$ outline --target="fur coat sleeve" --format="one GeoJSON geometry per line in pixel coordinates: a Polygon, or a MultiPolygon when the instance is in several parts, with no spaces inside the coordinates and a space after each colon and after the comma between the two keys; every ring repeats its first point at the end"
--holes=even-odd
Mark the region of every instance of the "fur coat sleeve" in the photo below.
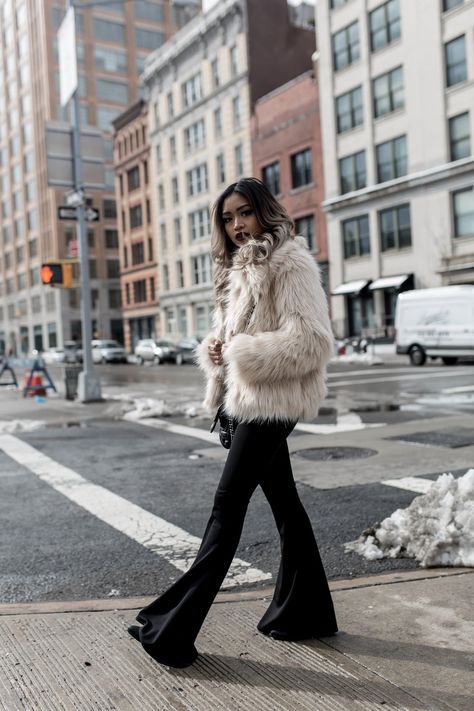
{"type": "MultiPolygon", "coordinates": [[[[239,333],[232,338],[224,352],[229,379],[252,385],[302,378],[309,373],[324,373],[326,365],[333,353],[333,340],[325,295],[320,282],[319,268],[306,248],[294,248],[287,251],[282,259],[276,259],[268,276],[270,282],[266,299],[271,301],[273,311],[277,317],[276,327],[271,330],[259,330],[253,334],[239,333]]],[[[257,326],[265,321],[257,307],[257,326]]]]}

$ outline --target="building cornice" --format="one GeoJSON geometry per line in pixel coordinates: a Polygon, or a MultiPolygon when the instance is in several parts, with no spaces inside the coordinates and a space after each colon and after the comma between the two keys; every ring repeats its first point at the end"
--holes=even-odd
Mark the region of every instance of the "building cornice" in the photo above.
{"type": "Polygon", "coordinates": [[[474,171],[474,155],[454,162],[440,165],[426,170],[415,172],[399,178],[374,185],[333,198],[328,199],[321,203],[323,210],[329,213],[349,207],[360,205],[370,200],[381,198],[402,192],[408,189],[422,188],[448,179],[474,171]]]}

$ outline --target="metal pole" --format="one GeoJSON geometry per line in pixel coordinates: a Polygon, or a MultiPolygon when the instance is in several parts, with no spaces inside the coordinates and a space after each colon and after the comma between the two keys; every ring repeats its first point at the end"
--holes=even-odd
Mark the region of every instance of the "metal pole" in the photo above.
{"type": "MultiPolygon", "coordinates": [[[[85,199],[83,192],[83,185],[81,150],[80,143],[80,122],[78,89],[76,89],[70,103],[71,111],[72,137],[72,147],[74,174],[74,191],[82,196],[77,205],[77,221],[76,228],[79,251],[81,278],[81,307],[82,329],[83,363],[83,371],[79,374],[78,385],[78,399],[83,402],[94,402],[102,399],[100,381],[94,370],[92,358],[91,342],[92,338],[91,319],[91,307],[89,273],[88,245],[86,236],[85,199]]],[[[68,0],[68,6],[75,7],[74,0],[68,0]]]]}

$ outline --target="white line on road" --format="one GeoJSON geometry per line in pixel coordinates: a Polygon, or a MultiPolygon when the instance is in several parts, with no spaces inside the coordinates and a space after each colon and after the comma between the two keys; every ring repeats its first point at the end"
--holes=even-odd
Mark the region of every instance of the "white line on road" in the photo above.
{"type": "MultiPolygon", "coordinates": [[[[329,388],[357,385],[372,383],[383,383],[391,381],[402,381],[410,379],[420,379],[445,377],[465,377],[465,375],[473,372],[465,370],[466,371],[456,372],[451,371],[447,372],[436,372],[428,371],[421,373],[417,372],[412,374],[393,376],[395,377],[374,378],[352,379],[342,380],[339,382],[329,382],[329,388]]],[[[348,373],[348,378],[350,377],[348,373]]]]}
{"type": "Polygon", "coordinates": [[[219,439],[217,430],[211,433],[209,431],[194,427],[176,424],[157,418],[141,418],[132,422],[135,424],[140,424],[176,434],[193,437],[207,442],[211,444],[220,445],[219,439]]]}
{"type": "Polygon", "coordinates": [[[398,479],[391,479],[380,482],[385,485],[424,494],[429,490],[434,481],[417,477],[406,477],[398,479]]]}
{"type": "Polygon", "coordinates": [[[474,386],[459,386],[461,387],[446,388],[442,389],[441,393],[448,394],[452,394],[469,392],[473,392],[474,390],[474,386]]]}
{"type": "MultiPolygon", "coordinates": [[[[189,568],[197,553],[201,539],[145,510],[103,487],[90,482],[71,469],[57,462],[28,444],[12,435],[0,435],[0,448],[9,457],[35,474],[43,481],[99,519],[163,558],[169,563],[181,571],[185,571],[189,568]]],[[[244,561],[235,557],[223,587],[230,587],[239,584],[256,582],[271,579],[271,574],[252,567],[244,561]]]]}

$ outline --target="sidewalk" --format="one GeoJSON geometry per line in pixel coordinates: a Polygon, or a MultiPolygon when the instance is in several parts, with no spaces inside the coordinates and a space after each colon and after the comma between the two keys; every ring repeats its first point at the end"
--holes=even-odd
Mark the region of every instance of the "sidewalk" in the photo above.
{"type": "Polygon", "coordinates": [[[115,710],[120,711],[244,711],[318,711],[370,709],[445,710],[467,711],[472,708],[472,645],[474,626],[472,619],[473,571],[439,569],[413,571],[350,581],[336,581],[331,584],[341,632],[337,636],[318,641],[285,643],[272,640],[256,632],[256,624],[266,607],[272,591],[219,595],[196,642],[200,655],[195,664],[184,670],[168,670],[156,664],[125,631],[147,599],[115,600],[9,605],[0,605],[0,709],[7,711],[115,710]]]}

